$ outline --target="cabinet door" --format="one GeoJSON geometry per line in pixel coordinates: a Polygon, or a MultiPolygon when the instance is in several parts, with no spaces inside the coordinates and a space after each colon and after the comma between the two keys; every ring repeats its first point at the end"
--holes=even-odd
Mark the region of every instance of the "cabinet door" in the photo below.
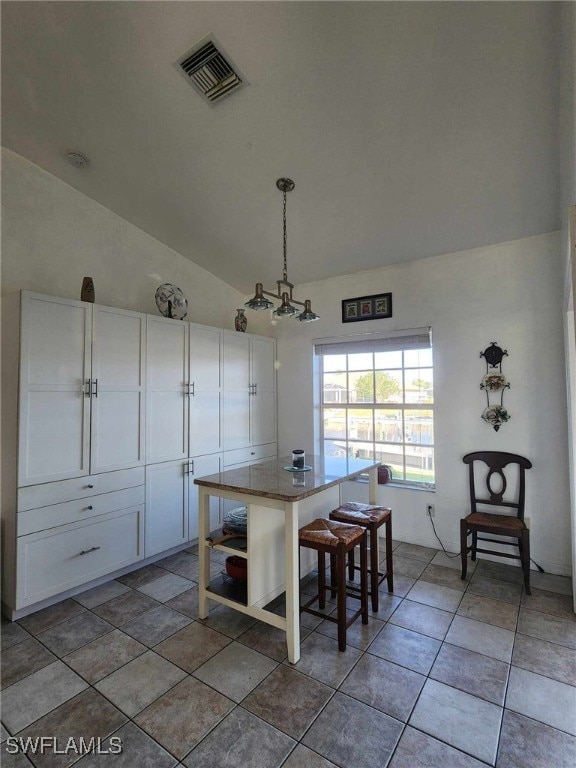
{"type": "Polygon", "coordinates": [[[96,305],[93,310],[92,365],[93,393],[91,400],[92,408],[91,433],[91,472],[95,473],[138,466],[144,463],[145,434],[144,430],[145,400],[144,390],[146,339],[146,315],[96,305]]]}
{"type": "Polygon", "coordinates": [[[223,345],[223,381],[224,385],[223,408],[223,445],[225,450],[250,446],[250,393],[251,389],[250,370],[250,350],[251,336],[240,333],[224,332],[223,345]]]}
{"type": "Polygon", "coordinates": [[[92,306],[82,302],[23,292],[21,311],[22,316],[21,331],[19,423],[19,486],[23,486],[83,476],[89,473],[90,423],[90,400],[87,394],[87,383],[91,376],[90,349],[92,306]]]}
{"type": "Polygon", "coordinates": [[[147,317],[147,355],[146,432],[146,458],[149,463],[188,458],[188,323],[163,318],[147,317]]]}
{"type": "Polygon", "coordinates": [[[188,541],[188,500],[187,496],[188,480],[188,460],[151,465],[146,467],[146,514],[145,537],[145,557],[149,557],[188,541]]]}
{"type": "Polygon", "coordinates": [[[222,450],[221,423],[222,379],[222,330],[194,324],[190,324],[190,386],[189,409],[189,456],[194,457],[210,453],[215,453],[222,450]]]}
{"type": "MultiPolygon", "coordinates": [[[[200,477],[217,473],[222,471],[222,454],[213,454],[213,455],[198,457],[189,462],[189,489],[188,493],[189,523],[189,540],[197,539],[198,535],[198,507],[199,487],[194,484],[194,479],[200,477]]],[[[216,497],[211,497],[210,502],[210,530],[214,530],[220,527],[220,499],[216,497]]]]}
{"type": "Polygon", "coordinates": [[[254,395],[250,398],[251,412],[251,445],[258,445],[277,441],[277,411],[276,388],[276,347],[275,340],[269,338],[252,336],[251,375],[254,395]]]}

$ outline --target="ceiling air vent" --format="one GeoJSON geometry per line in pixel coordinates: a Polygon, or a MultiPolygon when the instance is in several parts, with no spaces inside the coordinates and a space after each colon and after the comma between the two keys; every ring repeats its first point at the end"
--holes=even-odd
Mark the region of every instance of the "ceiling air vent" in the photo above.
{"type": "Polygon", "coordinates": [[[214,104],[243,86],[246,83],[228,56],[223,54],[221,47],[216,45],[211,38],[208,42],[203,41],[177,61],[177,67],[189,82],[210,104],[214,104]]]}

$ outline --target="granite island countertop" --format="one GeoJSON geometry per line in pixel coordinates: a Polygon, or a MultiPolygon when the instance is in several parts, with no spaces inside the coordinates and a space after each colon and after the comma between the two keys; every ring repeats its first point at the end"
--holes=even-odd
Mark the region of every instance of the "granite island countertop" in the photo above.
{"type": "Polygon", "coordinates": [[[291,472],[284,468],[292,465],[292,460],[288,457],[224,471],[194,479],[195,484],[204,487],[290,502],[295,502],[308,497],[348,479],[352,479],[380,465],[378,461],[351,458],[329,457],[306,455],[306,465],[312,468],[304,472],[291,472]]]}

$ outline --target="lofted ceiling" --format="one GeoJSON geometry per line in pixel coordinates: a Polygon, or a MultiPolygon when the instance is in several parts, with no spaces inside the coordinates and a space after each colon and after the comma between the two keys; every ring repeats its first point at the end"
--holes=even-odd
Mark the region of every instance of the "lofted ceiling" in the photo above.
{"type": "Polygon", "coordinates": [[[274,184],[278,176],[292,177],[297,187],[288,195],[288,265],[291,282],[299,283],[548,232],[559,228],[558,88],[559,4],[541,2],[211,2],[3,2],[2,9],[2,144],[19,153],[247,294],[257,279],[269,285],[282,275],[282,196],[274,184]],[[214,106],[207,105],[174,68],[175,61],[209,33],[215,36],[250,84],[214,106]],[[63,156],[71,149],[87,155],[90,164],[84,171],[72,167],[63,156]]]}

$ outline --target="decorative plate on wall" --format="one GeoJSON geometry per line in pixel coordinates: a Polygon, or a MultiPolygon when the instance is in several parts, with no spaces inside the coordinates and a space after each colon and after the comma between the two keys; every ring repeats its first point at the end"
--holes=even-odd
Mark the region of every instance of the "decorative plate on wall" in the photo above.
{"type": "Polygon", "coordinates": [[[181,289],[174,285],[169,283],[163,283],[156,289],[155,298],[157,308],[164,317],[181,320],[185,318],[187,314],[187,301],[181,289]]]}

